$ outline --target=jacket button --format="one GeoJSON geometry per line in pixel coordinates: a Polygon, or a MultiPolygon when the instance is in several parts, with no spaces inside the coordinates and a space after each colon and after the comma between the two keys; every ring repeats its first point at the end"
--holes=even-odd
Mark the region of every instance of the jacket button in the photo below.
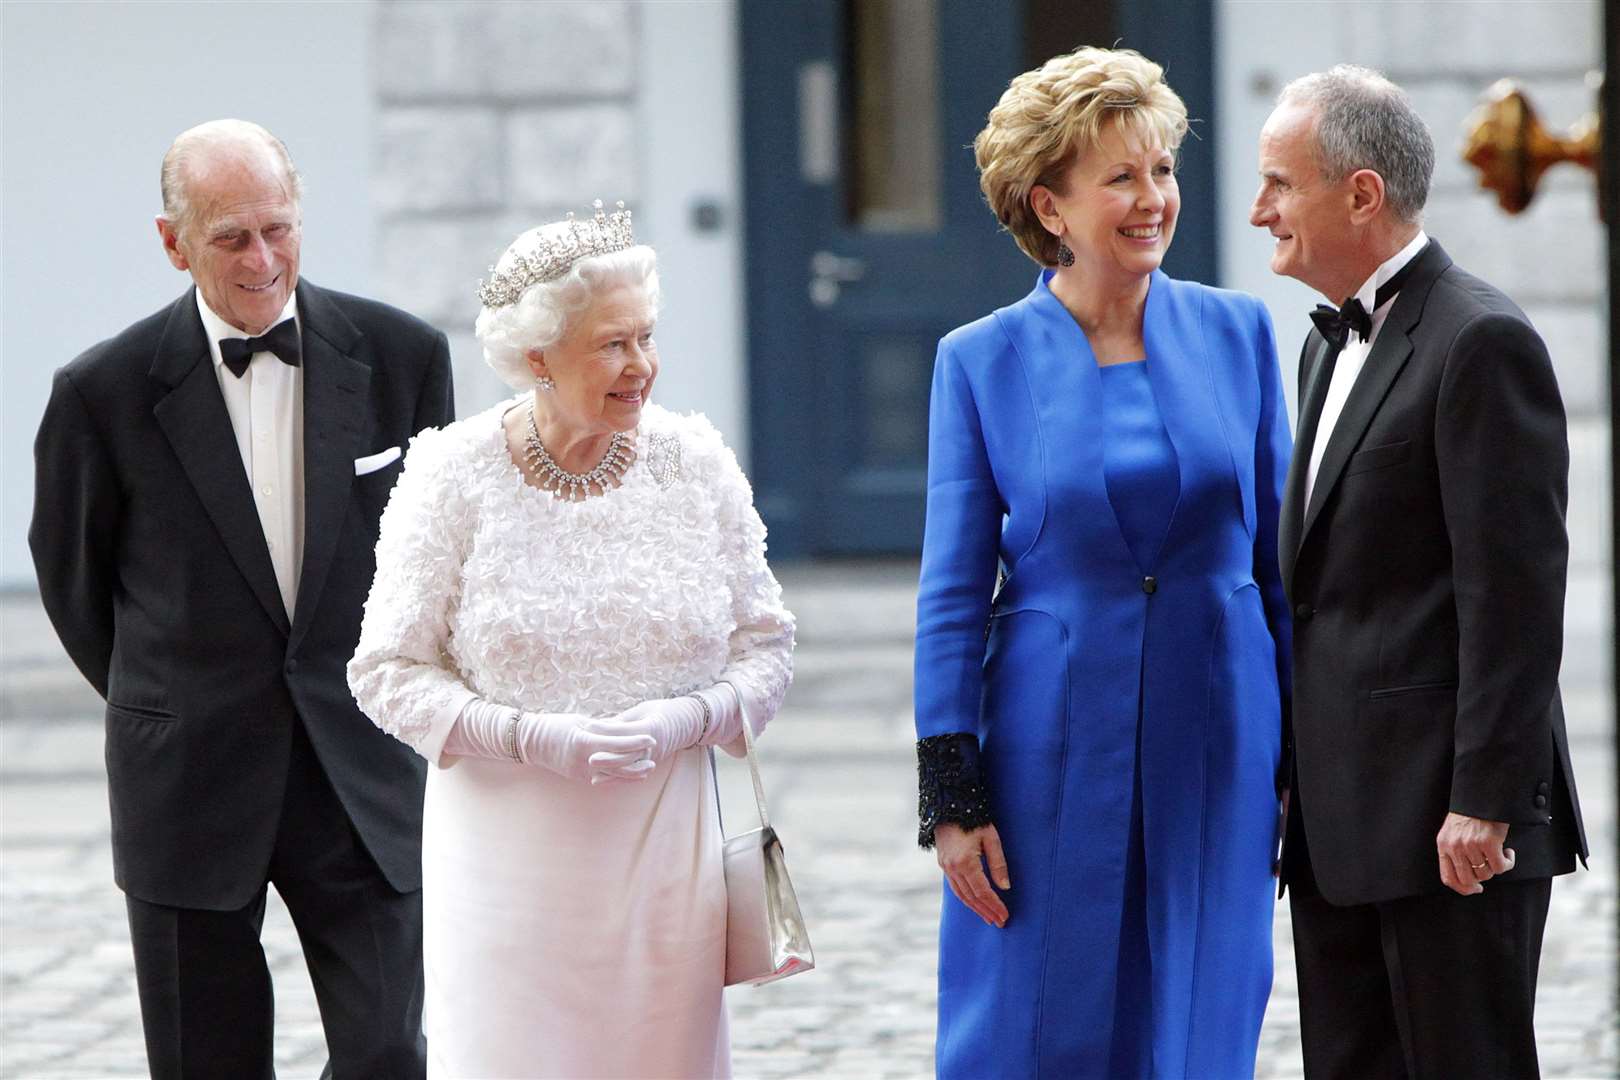
{"type": "Polygon", "coordinates": [[[288,659],[285,665],[285,669],[288,674],[295,673],[298,669],[298,661],[295,659],[288,659]]]}
{"type": "Polygon", "coordinates": [[[1534,797],[1534,805],[1538,808],[1546,808],[1548,801],[1547,796],[1539,794],[1534,797]]]}
{"type": "Polygon", "coordinates": [[[1143,592],[1147,594],[1152,594],[1156,592],[1157,582],[1154,576],[1149,575],[1144,577],[1141,584],[1143,592]]]}
{"type": "Polygon", "coordinates": [[[1543,781],[1538,784],[1537,790],[1540,795],[1549,795],[1550,789],[1548,782],[1543,781]]]}
{"type": "Polygon", "coordinates": [[[1294,610],[1294,616],[1297,622],[1308,622],[1314,613],[1314,609],[1308,604],[1304,603],[1299,603],[1294,610]]]}

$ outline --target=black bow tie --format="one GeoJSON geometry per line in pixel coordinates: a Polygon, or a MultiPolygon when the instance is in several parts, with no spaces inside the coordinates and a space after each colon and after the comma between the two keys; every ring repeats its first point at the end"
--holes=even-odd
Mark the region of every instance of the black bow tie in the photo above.
{"type": "MultiPolygon", "coordinates": [[[[1339,310],[1323,303],[1310,313],[1310,318],[1324,338],[1332,345],[1335,351],[1341,351],[1347,343],[1350,332],[1354,331],[1362,342],[1369,340],[1372,328],[1371,316],[1358,299],[1351,297],[1339,310]]],[[[1380,309],[1398,293],[1418,259],[1415,255],[1375,291],[1374,310],[1380,309]]]]}
{"type": "Polygon", "coordinates": [[[1318,305],[1310,314],[1311,320],[1323,337],[1338,351],[1342,351],[1348,341],[1350,332],[1354,331],[1362,342],[1370,337],[1372,325],[1371,317],[1357,298],[1351,298],[1339,309],[1324,304],[1318,305]]]}
{"type": "Polygon", "coordinates": [[[254,354],[261,351],[272,352],[288,365],[298,367],[301,359],[300,339],[296,321],[289,317],[259,337],[239,338],[222,338],[219,343],[223,364],[239,379],[246,371],[254,354]]]}

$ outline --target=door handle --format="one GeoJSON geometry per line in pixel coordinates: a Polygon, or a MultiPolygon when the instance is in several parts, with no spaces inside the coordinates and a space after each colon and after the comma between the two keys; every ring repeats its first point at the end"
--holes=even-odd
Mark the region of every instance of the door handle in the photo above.
{"type": "Polygon", "coordinates": [[[829,251],[818,251],[812,254],[810,261],[811,279],[808,292],[812,303],[821,308],[827,308],[835,304],[841,293],[843,285],[863,279],[866,271],[866,263],[861,258],[841,256],[829,251]]]}

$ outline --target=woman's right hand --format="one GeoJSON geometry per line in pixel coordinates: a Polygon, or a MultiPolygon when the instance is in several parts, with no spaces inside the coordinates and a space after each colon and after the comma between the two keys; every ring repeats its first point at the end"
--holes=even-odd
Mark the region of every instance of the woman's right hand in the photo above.
{"type": "Polygon", "coordinates": [[[643,779],[655,767],[651,755],[655,740],[648,734],[591,731],[589,717],[572,714],[526,713],[475,696],[464,704],[443,744],[443,755],[473,756],[542,766],[571,779],[595,782],[643,779]]]}
{"type": "Polygon", "coordinates": [[[958,824],[941,823],[935,829],[935,848],[938,862],[952,891],[963,903],[991,925],[1002,928],[1010,915],[1005,903],[991,886],[991,880],[1002,890],[1009,890],[1011,886],[1006,860],[998,832],[993,824],[965,832],[958,824]],[[988,863],[989,875],[984,871],[988,863]]]}
{"type": "Polygon", "coordinates": [[[610,734],[594,730],[588,717],[569,714],[524,713],[516,734],[523,762],[541,765],[564,776],[597,784],[606,782],[644,779],[654,766],[651,756],[655,743],[654,737],[643,733],[610,734]]]}

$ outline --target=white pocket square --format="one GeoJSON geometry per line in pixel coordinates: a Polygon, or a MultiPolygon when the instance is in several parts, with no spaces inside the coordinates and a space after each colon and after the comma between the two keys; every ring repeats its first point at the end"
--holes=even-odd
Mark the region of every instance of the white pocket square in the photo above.
{"type": "Polygon", "coordinates": [[[400,457],[402,452],[400,447],[392,446],[378,453],[355,459],[354,466],[356,476],[362,476],[379,470],[392,463],[400,457]]]}

